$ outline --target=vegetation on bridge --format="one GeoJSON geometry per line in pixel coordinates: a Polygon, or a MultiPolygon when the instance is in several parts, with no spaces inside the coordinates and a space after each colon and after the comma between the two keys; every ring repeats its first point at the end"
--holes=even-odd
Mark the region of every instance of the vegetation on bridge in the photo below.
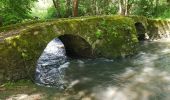
{"type": "MultiPolygon", "coordinates": [[[[82,37],[83,38],[90,44],[96,57],[104,57],[111,58],[120,56],[124,56],[132,54],[135,52],[135,46],[138,41],[137,39],[136,32],[134,24],[135,23],[131,18],[120,16],[103,16],[101,17],[90,17],[71,19],[62,20],[58,20],[50,22],[46,22],[33,25],[31,24],[26,27],[28,28],[15,32],[17,33],[12,36],[7,38],[5,38],[5,40],[1,42],[0,47],[1,52],[0,57],[1,62],[0,63],[2,71],[0,75],[1,75],[1,83],[3,79],[4,80],[14,80],[28,77],[29,79],[33,78],[34,70],[35,70],[36,62],[41,53],[49,41],[50,41],[54,38],[55,38],[64,34],[70,34],[82,37]]],[[[10,31],[6,31],[2,36],[2,37],[9,33],[10,35],[10,31]]]]}
{"type": "Polygon", "coordinates": [[[117,15],[115,14],[124,15],[138,15],[147,17],[152,18],[169,18],[170,16],[170,9],[169,11],[170,5],[170,1],[168,0],[84,0],[34,0],[1,0],[0,3],[0,27],[3,23],[3,25],[16,24],[14,23],[28,22],[32,20],[37,20],[41,19],[42,20],[54,18],[66,18],[80,16],[85,16],[104,15],[117,15]]]}
{"type": "MultiPolygon", "coordinates": [[[[151,40],[163,38],[170,36],[170,21],[164,20],[163,19],[170,19],[170,0],[1,0],[0,3],[0,93],[1,91],[1,84],[5,82],[18,80],[23,79],[34,80],[34,76],[37,60],[41,54],[47,44],[53,39],[57,37],[63,36],[63,40],[66,40],[65,35],[69,35],[69,38],[72,49],[82,56],[87,56],[88,52],[90,52],[88,56],[93,56],[94,58],[99,57],[109,58],[124,57],[136,53],[139,40],[138,40],[141,33],[142,35],[147,34],[151,40]],[[79,52],[81,50],[83,51],[85,49],[89,49],[89,51],[85,53],[79,52]],[[73,37],[78,37],[78,39],[71,38],[73,37]],[[160,19],[162,20],[158,20],[154,19],[160,19]]],[[[30,81],[20,81],[24,84],[29,87],[36,88],[30,81]]],[[[4,87],[10,88],[10,86],[17,88],[18,84],[14,85],[9,83],[5,83],[4,87]]],[[[29,88],[24,88],[25,90],[30,89],[26,92],[33,91],[33,90],[29,88]]],[[[1,98],[5,99],[5,96],[0,95],[0,100],[1,98]]]]}

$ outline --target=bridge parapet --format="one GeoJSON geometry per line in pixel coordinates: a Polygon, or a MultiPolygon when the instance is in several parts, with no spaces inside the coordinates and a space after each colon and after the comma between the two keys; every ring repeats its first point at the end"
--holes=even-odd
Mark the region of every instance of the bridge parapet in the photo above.
{"type": "MultiPolygon", "coordinates": [[[[0,38],[1,36],[0,49],[1,53],[0,54],[0,83],[4,82],[8,80],[16,80],[24,78],[33,79],[34,74],[37,61],[40,55],[48,43],[54,38],[66,35],[70,35],[82,38],[76,40],[81,40],[83,39],[93,53],[93,57],[98,57],[113,58],[117,57],[130,55],[134,54],[137,50],[135,49],[138,44],[138,39],[135,27],[136,20],[131,17],[121,16],[101,16],[99,17],[84,17],[68,19],[62,19],[44,22],[40,22],[33,24],[29,24],[22,27],[20,25],[15,31],[11,30],[8,30],[4,28],[0,28],[0,29],[4,29],[4,32],[1,31],[0,38]]],[[[81,41],[77,41],[75,46],[73,46],[75,51],[79,54],[81,54],[76,51],[82,50],[82,48],[86,48],[81,41]]],[[[145,22],[144,27],[149,26],[145,22]]]]}

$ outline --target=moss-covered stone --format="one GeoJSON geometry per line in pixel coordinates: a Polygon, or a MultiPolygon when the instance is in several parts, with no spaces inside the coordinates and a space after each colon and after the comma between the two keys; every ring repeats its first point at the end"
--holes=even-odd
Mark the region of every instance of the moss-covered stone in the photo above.
{"type": "Polygon", "coordinates": [[[170,21],[164,20],[155,20],[149,19],[148,22],[149,26],[148,24],[148,31],[149,35],[152,40],[164,38],[170,37],[170,21]]]}
{"type": "Polygon", "coordinates": [[[145,28],[146,29],[147,29],[148,23],[148,21],[149,19],[143,16],[138,16],[132,15],[134,16],[127,16],[133,19],[135,23],[142,23],[145,28]]]}
{"type": "Polygon", "coordinates": [[[135,25],[134,27],[135,22],[132,18],[128,17],[118,16],[102,16],[98,17],[84,17],[72,19],[65,19],[61,20],[61,19],[29,26],[27,29],[20,31],[17,34],[7,38],[2,42],[0,44],[0,49],[1,53],[0,54],[0,83],[1,83],[8,80],[16,80],[20,79],[25,78],[33,79],[36,63],[38,58],[44,49],[48,42],[49,42],[54,38],[58,37],[65,34],[70,34],[82,37],[85,40],[90,44],[94,53],[96,57],[101,57],[112,58],[120,56],[124,56],[132,54],[136,51],[136,45],[138,41],[136,34],[135,25]]]}
{"type": "Polygon", "coordinates": [[[150,39],[151,40],[155,40],[165,38],[170,37],[170,21],[166,20],[162,20],[150,19],[147,18],[142,16],[127,16],[133,19],[135,23],[141,23],[145,28],[146,32],[148,35],[150,39]]]}

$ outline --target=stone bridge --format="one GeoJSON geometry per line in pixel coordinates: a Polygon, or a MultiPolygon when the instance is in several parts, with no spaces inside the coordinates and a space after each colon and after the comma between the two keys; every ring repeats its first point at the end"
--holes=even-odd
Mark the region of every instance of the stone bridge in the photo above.
{"type": "Polygon", "coordinates": [[[0,84],[6,81],[10,80],[14,81],[20,79],[26,78],[34,80],[34,76],[35,68],[37,60],[47,44],[53,39],[57,37],[64,43],[66,50],[67,56],[74,58],[94,58],[99,57],[112,58],[130,55],[134,54],[137,50],[138,41],[145,39],[145,33],[152,39],[158,39],[164,37],[168,37],[170,32],[169,26],[170,22],[164,21],[151,20],[144,17],[132,16],[101,16],[99,17],[85,17],[65,19],[51,20],[45,21],[31,22],[22,24],[18,24],[4,27],[0,27],[0,84]]]}

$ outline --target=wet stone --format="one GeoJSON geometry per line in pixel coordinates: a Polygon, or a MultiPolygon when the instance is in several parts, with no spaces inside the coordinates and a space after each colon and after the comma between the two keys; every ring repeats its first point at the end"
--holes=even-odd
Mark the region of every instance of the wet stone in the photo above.
{"type": "Polygon", "coordinates": [[[69,63],[68,61],[67,63],[67,58],[65,49],[63,44],[60,39],[56,38],[49,42],[47,46],[44,50],[37,62],[36,72],[35,76],[35,80],[36,84],[51,87],[56,87],[62,89],[64,88],[64,83],[65,85],[64,78],[64,70],[68,67],[69,63]]]}

